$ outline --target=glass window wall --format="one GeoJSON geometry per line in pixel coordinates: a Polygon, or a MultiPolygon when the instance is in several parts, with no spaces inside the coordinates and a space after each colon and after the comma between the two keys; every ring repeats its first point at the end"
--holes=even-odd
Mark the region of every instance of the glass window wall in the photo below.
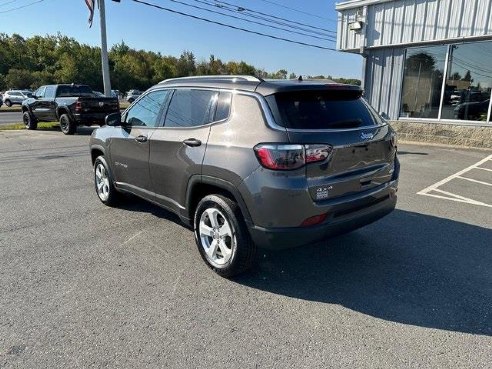
{"type": "Polygon", "coordinates": [[[439,46],[411,48],[407,50],[403,80],[402,96],[400,113],[400,117],[452,120],[480,121],[486,122],[491,120],[487,116],[491,104],[490,99],[492,84],[492,41],[486,41],[439,46]],[[446,76],[443,82],[444,73],[446,76]]]}
{"type": "Polygon", "coordinates": [[[446,82],[446,95],[444,99],[443,104],[441,119],[471,120],[476,121],[487,121],[487,114],[489,109],[490,95],[492,84],[492,42],[480,42],[455,45],[450,45],[449,50],[449,59],[446,82]]]}
{"type": "Polygon", "coordinates": [[[403,82],[401,112],[401,116],[405,117],[422,118],[438,118],[447,50],[447,46],[441,46],[427,47],[407,49],[403,82]]]}

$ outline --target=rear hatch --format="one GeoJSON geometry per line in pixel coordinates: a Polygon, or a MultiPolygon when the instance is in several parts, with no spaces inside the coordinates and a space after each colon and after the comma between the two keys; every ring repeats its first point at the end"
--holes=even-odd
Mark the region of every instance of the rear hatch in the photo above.
{"type": "Polygon", "coordinates": [[[305,169],[310,195],[315,202],[333,199],[366,191],[390,181],[392,177],[394,161],[396,151],[394,134],[390,128],[361,96],[363,91],[352,86],[335,85],[322,90],[311,90],[282,92],[266,97],[277,123],[286,128],[291,143],[305,145],[306,149],[313,147],[328,147],[330,154],[326,160],[306,164],[305,169]]]}

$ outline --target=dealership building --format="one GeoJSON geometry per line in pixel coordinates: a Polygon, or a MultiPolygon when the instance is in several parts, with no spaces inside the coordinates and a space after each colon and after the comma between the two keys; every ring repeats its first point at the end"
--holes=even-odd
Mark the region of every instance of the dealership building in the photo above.
{"type": "Polygon", "coordinates": [[[352,0],[340,2],[336,6],[338,13],[337,48],[342,51],[363,55],[362,81],[366,98],[374,108],[390,119],[404,134],[426,136],[432,136],[441,135],[446,143],[468,144],[472,146],[492,147],[491,93],[492,85],[492,0],[352,0]],[[448,142],[444,136],[454,136],[458,142],[448,142]]]}

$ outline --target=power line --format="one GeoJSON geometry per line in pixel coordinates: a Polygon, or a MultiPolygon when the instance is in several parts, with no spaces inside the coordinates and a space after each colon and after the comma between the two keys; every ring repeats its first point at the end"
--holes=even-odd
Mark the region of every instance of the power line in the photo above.
{"type": "Polygon", "coordinates": [[[338,21],[328,18],[322,17],[318,15],[310,13],[297,9],[286,6],[273,1],[267,0],[260,0],[266,3],[272,4],[292,11],[307,15],[313,17],[314,17],[336,23],[338,21]]]}
{"type": "MultiPolygon", "coordinates": [[[[38,0],[31,3],[21,6],[15,8],[7,9],[9,10],[0,11],[0,13],[5,13],[21,9],[28,7],[41,2],[46,1],[44,0],[38,0]]],[[[5,5],[4,3],[3,5],[5,5]]]]}
{"type": "Polygon", "coordinates": [[[306,43],[304,42],[291,40],[286,38],[280,37],[259,32],[250,30],[245,28],[239,27],[224,23],[193,15],[178,11],[140,0],[131,0],[134,2],[142,4],[159,9],[165,11],[191,18],[214,24],[233,29],[242,31],[248,33],[270,38],[287,42],[296,44],[315,48],[324,50],[337,51],[335,48],[326,47],[318,45],[306,43]]]}
{"type": "MultiPolygon", "coordinates": [[[[303,27],[307,27],[309,29],[303,28],[299,28],[305,30],[310,31],[309,28],[329,33],[336,34],[336,31],[307,24],[280,17],[270,14],[258,11],[233,4],[225,2],[226,1],[215,0],[215,6],[221,7],[220,3],[221,4],[225,4],[229,6],[234,7],[238,9],[242,9],[242,11],[247,11],[253,13],[259,14],[267,17],[272,18],[283,21],[288,22],[287,24],[283,22],[279,22],[279,24],[288,25],[292,27],[292,23],[303,27]]],[[[204,2],[203,0],[195,0],[193,1],[204,2]]],[[[266,19],[262,17],[259,19],[270,20],[272,19],[266,19]]]]}
{"type": "MultiPolygon", "coordinates": [[[[201,10],[215,14],[217,14],[236,19],[250,23],[257,24],[262,26],[280,30],[290,33],[297,34],[304,36],[322,40],[334,42],[333,36],[327,36],[332,38],[321,37],[317,36],[280,27],[251,20],[236,16],[212,10],[202,7],[190,4],[177,0],[167,0],[176,3],[189,7],[201,10]]],[[[196,1],[198,0],[193,0],[196,1]]]]}
{"type": "Polygon", "coordinates": [[[19,0],[11,0],[9,1],[8,1],[4,3],[0,4],[0,6],[4,6],[15,2],[19,0]]]}
{"type": "Polygon", "coordinates": [[[262,20],[292,29],[296,29],[313,34],[324,37],[335,38],[335,36],[324,31],[319,31],[313,28],[310,29],[308,25],[304,26],[300,26],[296,25],[294,21],[287,20],[286,22],[275,19],[275,17],[265,13],[261,13],[266,15],[264,16],[257,12],[259,15],[255,14],[254,10],[248,9],[242,7],[238,7],[235,5],[217,1],[214,3],[207,2],[203,0],[192,0],[194,1],[206,4],[206,5],[214,7],[218,7],[232,13],[240,13],[248,17],[262,20]]]}

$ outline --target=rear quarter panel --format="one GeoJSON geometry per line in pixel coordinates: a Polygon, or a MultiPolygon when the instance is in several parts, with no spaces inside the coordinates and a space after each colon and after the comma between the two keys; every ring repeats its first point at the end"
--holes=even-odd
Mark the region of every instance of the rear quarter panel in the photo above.
{"type": "Polygon", "coordinates": [[[260,166],[253,149],[258,144],[264,142],[289,142],[285,130],[275,130],[268,127],[266,121],[268,112],[263,111],[257,96],[237,92],[233,96],[230,118],[224,122],[212,125],[203,163],[202,174],[208,176],[225,180],[237,187],[244,179],[260,166]]]}

